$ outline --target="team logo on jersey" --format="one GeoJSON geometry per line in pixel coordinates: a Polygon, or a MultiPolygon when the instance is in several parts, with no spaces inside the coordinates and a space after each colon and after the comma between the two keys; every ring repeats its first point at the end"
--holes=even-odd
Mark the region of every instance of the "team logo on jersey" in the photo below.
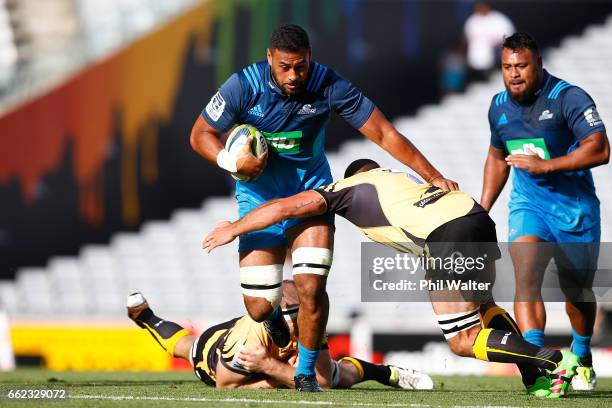
{"type": "Polygon", "coordinates": [[[602,121],[600,116],[595,107],[591,107],[593,108],[589,108],[584,112],[584,116],[587,121],[591,127],[597,126],[602,124],[602,121]]]}
{"type": "Polygon", "coordinates": [[[262,109],[260,105],[258,103],[257,105],[250,109],[249,108],[248,114],[262,118],[264,117],[264,114],[262,109]]]}
{"type": "Polygon", "coordinates": [[[500,126],[508,124],[508,121],[506,116],[505,113],[503,113],[498,120],[497,125],[500,126]]]}
{"type": "Polygon", "coordinates": [[[206,112],[212,120],[216,122],[221,116],[225,109],[226,103],[224,99],[218,91],[211,99],[207,105],[205,109],[206,112]]]}
{"type": "Polygon", "coordinates": [[[301,107],[301,109],[296,113],[299,115],[313,114],[316,113],[316,108],[313,108],[311,104],[306,104],[301,107]]]}
{"type": "Polygon", "coordinates": [[[541,121],[551,119],[553,118],[554,114],[552,113],[548,110],[544,110],[539,117],[539,119],[537,120],[541,121]]]}
{"type": "Polygon", "coordinates": [[[535,153],[541,158],[546,160],[550,159],[550,155],[545,142],[544,138],[531,138],[529,139],[522,139],[506,140],[506,146],[509,154],[530,154],[535,153]]]}
{"type": "Polygon", "coordinates": [[[286,132],[262,132],[262,133],[268,142],[268,145],[273,152],[291,154],[300,152],[301,141],[303,136],[302,131],[290,131],[286,132]]]}

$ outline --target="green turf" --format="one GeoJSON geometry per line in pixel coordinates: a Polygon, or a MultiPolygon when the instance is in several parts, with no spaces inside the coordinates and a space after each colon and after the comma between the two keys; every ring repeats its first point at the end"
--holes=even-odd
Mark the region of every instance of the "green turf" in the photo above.
{"type": "Polygon", "coordinates": [[[369,381],[350,390],[335,390],[320,394],[304,394],[289,390],[216,390],[201,383],[190,372],[160,373],[149,373],[103,372],[97,373],[53,372],[37,369],[21,369],[11,373],[0,374],[0,389],[5,396],[9,389],[66,388],[69,394],[69,400],[58,402],[24,401],[12,402],[0,397],[0,407],[55,406],[96,407],[235,407],[295,407],[299,406],[314,407],[408,407],[449,406],[547,406],[612,407],[612,378],[600,379],[598,389],[592,392],[572,393],[569,399],[558,401],[548,401],[526,396],[522,391],[519,379],[515,377],[435,377],[435,391],[410,391],[391,389],[369,381]],[[113,400],[112,397],[123,397],[132,399],[113,400]],[[298,404],[299,400],[308,404],[298,404]]]}

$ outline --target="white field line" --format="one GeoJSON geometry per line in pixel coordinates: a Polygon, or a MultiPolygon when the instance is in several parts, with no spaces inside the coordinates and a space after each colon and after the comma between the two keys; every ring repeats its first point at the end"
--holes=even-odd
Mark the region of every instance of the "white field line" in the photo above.
{"type": "MultiPolygon", "coordinates": [[[[295,405],[313,405],[336,406],[373,407],[420,408],[437,408],[442,406],[422,404],[398,403],[369,403],[351,402],[303,400],[284,400],[262,399],[234,398],[226,398],[222,399],[210,398],[180,397],[144,396],[114,395],[78,395],[70,394],[69,399],[106,400],[121,401],[125,400],[162,401],[193,402],[228,403],[251,403],[295,405]]],[[[461,406],[457,405],[449,408],[519,408],[511,406],[461,406]]]]}

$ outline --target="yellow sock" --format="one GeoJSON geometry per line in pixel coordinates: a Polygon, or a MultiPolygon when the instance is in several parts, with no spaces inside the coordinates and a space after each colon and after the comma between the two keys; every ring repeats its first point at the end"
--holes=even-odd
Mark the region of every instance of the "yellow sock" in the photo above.
{"type": "Polygon", "coordinates": [[[360,361],[352,357],[342,357],[338,362],[340,363],[344,361],[350,362],[351,363],[357,368],[360,382],[364,377],[364,369],[360,361]]]}
{"type": "Polygon", "coordinates": [[[155,329],[144,323],[147,330],[154,338],[166,352],[172,356],[174,356],[174,352],[177,342],[182,338],[190,335],[190,332],[185,329],[181,329],[173,334],[168,338],[162,337],[155,329]]]}

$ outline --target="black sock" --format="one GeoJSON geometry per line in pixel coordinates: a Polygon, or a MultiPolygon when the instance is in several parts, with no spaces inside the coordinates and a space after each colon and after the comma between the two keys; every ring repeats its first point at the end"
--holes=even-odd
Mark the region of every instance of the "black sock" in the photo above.
{"type": "Polygon", "coordinates": [[[136,319],[138,321],[144,324],[144,328],[148,331],[163,349],[171,355],[174,355],[174,352],[176,344],[181,338],[189,335],[189,332],[176,323],[164,320],[156,316],[150,308],[147,308],[140,313],[136,319]]]}
{"type": "MultiPolygon", "coordinates": [[[[496,306],[487,310],[487,311],[483,317],[483,324],[485,328],[490,328],[512,332],[522,336],[519,327],[506,310],[498,306],[496,306]]],[[[523,384],[527,387],[533,385],[538,377],[544,375],[541,369],[534,365],[530,364],[516,364],[521,374],[523,384]]]]}
{"type": "Polygon", "coordinates": [[[522,337],[511,331],[498,330],[492,329],[483,329],[478,334],[473,347],[474,353],[476,358],[486,361],[521,364],[532,364],[544,369],[554,371],[563,358],[561,352],[545,348],[540,348],[525,341],[522,337]]]}
{"type": "Polygon", "coordinates": [[[363,360],[352,357],[344,357],[339,361],[348,361],[357,367],[361,377],[361,381],[373,380],[385,385],[391,385],[389,381],[390,380],[391,372],[389,366],[373,364],[363,360]]]}

